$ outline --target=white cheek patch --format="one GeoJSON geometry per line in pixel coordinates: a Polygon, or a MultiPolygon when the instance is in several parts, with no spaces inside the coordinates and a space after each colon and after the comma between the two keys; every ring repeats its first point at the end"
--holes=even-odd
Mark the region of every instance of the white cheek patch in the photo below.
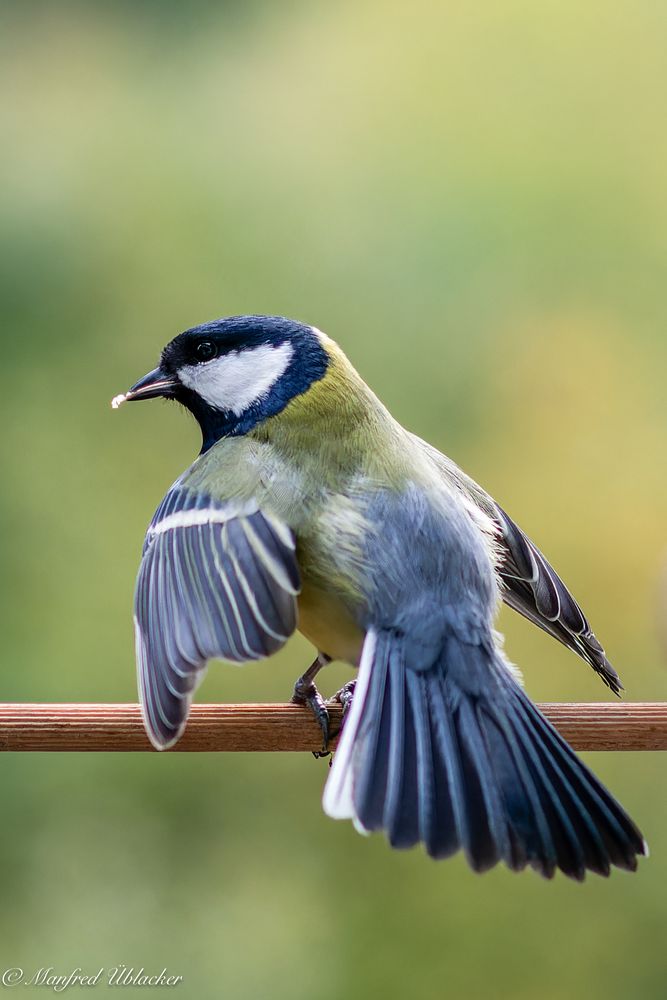
{"type": "Polygon", "coordinates": [[[266,396],[288,368],[293,355],[293,346],[287,342],[274,347],[266,344],[254,348],[231,352],[204,364],[185,366],[178,373],[182,383],[200,396],[211,406],[219,410],[232,411],[238,418],[254,403],[266,396]]]}

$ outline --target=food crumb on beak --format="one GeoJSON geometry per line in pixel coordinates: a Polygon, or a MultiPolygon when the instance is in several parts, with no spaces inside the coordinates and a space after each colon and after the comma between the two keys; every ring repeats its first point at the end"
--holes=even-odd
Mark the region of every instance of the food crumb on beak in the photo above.
{"type": "Polygon", "coordinates": [[[120,394],[116,396],[111,400],[111,406],[113,410],[117,409],[125,402],[127,398],[126,394],[120,394]]]}

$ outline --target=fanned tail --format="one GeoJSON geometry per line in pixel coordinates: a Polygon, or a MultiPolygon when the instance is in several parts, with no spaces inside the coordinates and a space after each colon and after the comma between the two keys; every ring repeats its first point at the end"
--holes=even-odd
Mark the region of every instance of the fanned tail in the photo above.
{"type": "Polygon", "coordinates": [[[587,869],[607,877],[612,866],[635,871],[638,856],[648,853],[642,835],[627,814],[542,715],[512,677],[500,653],[493,646],[468,644],[453,636],[448,639],[440,659],[427,671],[412,670],[406,660],[405,640],[392,631],[370,631],[365,642],[355,694],[324,793],[324,810],[334,818],[350,818],[361,831],[384,831],[393,847],[408,848],[421,841],[432,858],[445,858],[462,848],[473,870],[482,872],[502,861],[513,871],[530,866],[549,879],[558,868],[571,878],[582,880],[587,869]]]}

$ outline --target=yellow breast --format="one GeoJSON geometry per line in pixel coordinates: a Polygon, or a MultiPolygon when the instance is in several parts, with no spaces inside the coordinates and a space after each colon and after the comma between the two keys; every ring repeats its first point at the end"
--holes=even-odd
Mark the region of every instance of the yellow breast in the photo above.
{"type": "Polygon", "coordinates": [[[332,591],[326,591],[305,580],[298,600],[299,620],[299,631],[320,650],[332,658],[344,661],[356,666],[359,662],[364,638],[364,634],[353,619],[342,601],[332,591]]]}

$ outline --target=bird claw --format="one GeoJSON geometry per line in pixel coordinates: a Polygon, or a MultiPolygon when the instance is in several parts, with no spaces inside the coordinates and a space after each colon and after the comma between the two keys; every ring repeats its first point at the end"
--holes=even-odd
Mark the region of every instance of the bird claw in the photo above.
{"type": "Polygon", "coordinates": [[[312,752],[316,760],[331,755],[328,746],[330,735],[330,719],[325,701],[312,680],[305,675],[297,680],[294,686],[294,690],[291,700],[293,704],[302,705],[309,708],[321,730],[323,741],[321,750],[312,752]]]}
{"type": "Polygon", "coordinates": [[[327,700],[326,704],[334,704],[338,703],[342,705],[343,711],[343,718],[346,717],[350,709],[357,682],[356,678],[351,680],[341,687],[331,698],[327,700]]]}
{"type": "Polygon", "coordinates": [[[321,750],[311,751],[314,757],[318,759],[329,757],[331,762],[332,755],[329,746],[331,735],[338,735],[341,731],[351,705],[356,685],[356,679],[349,681],[335,693],[332,697],[325,701],[319,692],[313,679],[322,667],[330,662],[330,658],[321,652],[308,670],[295,682],[291,703],[308,707],[318,724],[322,733],[323,741],[321,750]],[[331,734],[331,722],[327,706],[333,706],[338,704],[342,705],[342,715],[335,734],[331,734]]]}
{"type": "Polygon", "coordinates": [[[351,707],[352,702],[357,681],[354,679],[342,686],[332,697],[327,700],[326,704],[331,705],[340,704],[342,707],[342,713],[336,736],[340,734],[351,707]]]}

